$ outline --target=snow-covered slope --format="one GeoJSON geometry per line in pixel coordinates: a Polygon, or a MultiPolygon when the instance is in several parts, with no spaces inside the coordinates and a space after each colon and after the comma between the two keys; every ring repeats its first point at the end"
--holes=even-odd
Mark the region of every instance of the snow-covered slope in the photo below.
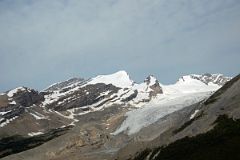
{"type": "MultiPolygon", "coordinates": [[[[119,71],[109,75],[100,75],[94,78],[90,79],[86,81],[76,81],[76,83],[68,83],[69,80],[64,82],[64,86],[60,88],[55,86],[63,83],[58,83],[51,86],[47,89],[44,97],[45,99],[41,106],[45,106],[43,107],[50,106],[60,106],[56,108],[61,108],[61,105],[66,107],[70,102],[70,104],[78,103],[78,108],[82,107],[86,108],[90,108],[94,111],[97,106],[97,110],[101,109],[104,107],[110,106],[114,104],[126,105],[126,103],[130,104],[134,106],[140,106],[140,103],[145,103],[149,101],[158,94],[162,94],[162,90],[156,78],[152,76],[147,77],[143,83],[138,84],[131,80],[127,72],[125,71],[119,71]],[[80,103],[87,100],[90,102],[82,104],[80,103]],[[80,97],[81,102],[77,102],[80,97]],[[54,91],[52,88],[54,87],[54,91]]],[[[87,114],[89,110],[84,109],[87,114]]],[[[71,109],[74,107],[68,107],[67,108],[71,109]]]]}
{"type": "Polygon", "coordinates": [[[193,78],[199,80],[204,83],[208,85],[212,85],[213,84],[221,86],[225,84],[227,81],[231,80],[231,77],[227,77],[221,74],[212,74],[206,73],[202,75],[200,75],[194,74],[190,75],[192,79],[193,78]]]}
{"type": "Polygon", "coordinates": [[[115,73],[107,75],[100,75],[87,80],[80,78],[73,78],[62,82],[56,83],[50,86],[45,90],[39,93],[31,89],[24,87],[20,87],[9,91],[0,95],[0,112],[8,114],[0,115],[0,124],[15,116],[22,116],[27,111],[26,107],[32,107],[36,109],[40,107],[42,111],[53,114],[55,118],[55,113],[65,118],[71,119],[70,123],[74,121],[75,123],[77,116],[104,109],[110,106],[117,105],[124,107],[134,107],[136,108],[146,106],[143,108],[149,108],[156,109],[164,103],[165,108],[159,108],[163,109],[162,114],[170,112],[190,104],[186,102],[191,100],[192,103],[200,100],[198,93],[202,93],[199,95],[209,95],[209,93],[218,89],[227,79],[220,75],[219,76],[215,75],[211,76],[207,75],[202,76],[200,75],[194,75],[182,76],[176,84],[168,85],[163,85],[153,76],[149,76],[141,83],[136,83],[131,79],[126,71],[119,71],[115,73]],[[173,106],[173,108],[167,107],[168,105],[173,106]],[[207,83],[203,82],[205,79],[207,83]]]}
{"type": "Polygon", "coordinates": [[[195,74],[187,75],[180,78],[175,84],[169,85],[162,85],[163,90],[165,94],[178,93],[189,93],[204,92],[215,91],[218,89],[228,81],[231,80],[231,77],[226,77],[221,74],[211,74],[207,73],[202,75],[195,74]]]}
{"type": "Polygon", "coordinates": [[[159,119],[173,112],[181,109],[185,107],[201,101],[207,98],[211,95],[211,92],[202,92],[200,93],[189,93],[164,95],[160,95],[149,103],[138,109],[132,110],[126,113],[127,118],[126,119],[121,125],[113,134],[114,135],[124,132],[130,135],[136,133],[142,129],[143,128],[155,122],[159,119]]]}
{"type": "Polygon", "coordinates": [[[169,85],[162,85],[164,93],[166,94],[177,93],[191,93],[204,92],[215,91],[221,87],[221,85],[216,84],[212,83],[206,84],[204,83],[200,80],[194,78],[193,79],[191,75],[187,75],[180,78],[175,84],[169,85]]]}
{"type": "MultiPolygon", "coordinates": [[[[133,110],[126,113],[127,118],[117,130],[113,134],[115,135],[124,132],[130,135],[136,133],[141,129],[155,122],[159,119],[166,115],[185,107],[201,101],[209,97],[213,93],[217,90],[225,83],[232,78],[226,77],[226,78],[221,75],[217,74],[209,75],[211,74],[205,74],[203,75],[189,75],[181,77],[175,84],[169,85],[165,85],[161,84],[162,89],[163,93],[154,98],[153,100],[148,103],[144,104],[140,109],[133,110]]],[[[136,86],[140,88],[141,85],[136,86]]]]}
{"type": "Polygon", "coordinates": [[[100,75],[94,78],[87,83],[90,84],[96,84],[98,83],[111,84],[117,87],[122,88],[127,88],[132,87],[133,83],[133,82],[130,78],[127,72],[125,71],[118,71],[118,72],[108,75],[100,75]]]}

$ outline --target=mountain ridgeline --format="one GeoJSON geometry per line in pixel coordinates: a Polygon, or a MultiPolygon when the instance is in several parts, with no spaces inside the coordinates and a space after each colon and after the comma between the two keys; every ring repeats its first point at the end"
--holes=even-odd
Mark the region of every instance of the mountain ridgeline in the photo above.
{"type": "MultiPolygon", "coordinates": [[[[169,157],[191,159],[203,152],[208,148],[213,149],[216,153],[223,148],[215,144],[211,145],[203,142],[211,140],[218,141],[217,137],[227,139],[226,143],[230,148],[238,147],[238,143],[234,143],[232,147],[230,141],[238,141],[237,135],[240,112],[240,83],[239,76],[232,79],[219,74],[188,75],[180,78],[175,84],[167,85],[163,85],[153,76],[149,76],[141,83],[135,83],[125,71],[120,71],[113,74],[107,75],[102,75],[86,80],[82,78],[74,78],[51,85],[41,92],[25,87],[19,87],[0,94],[0,157],[3,159],[47,159],[51,160],[76,159],[92,160],[99,159],[163,159],[169,157]],[[191,150],[192,154],[187,157],[181,157],[183,150],[178,150],[184,145],[186,149],[192,148],[197,141],[199,150],[195,152],[191,150]],[[212,138],[216,133],[216,139],[212,138]],[[223,133],[218,131],[224,129],[223,133]],[[172,150],[177,151],[171,154],[172,150]],[[175,153],[176,156],[171,156],[175,153]],[[229,136],[233,137],[231,140],[229,136]]],[[[224,155],[230,155],[236,152],[232,149],[224,155]]]]}
{"type": "Polygon", "coordinates": [[[240,159],[239,148],[240,150],[240,118],[240,74],[230,81],[225,84],[222,88],[217,91],[204,102],[194,107],[198,108],[199,114],[193,118],[187,121],[181,126],[174,126],[175,129],[171,134],[169,139],[173,139],[175,140],[170,140],[168,144],[163,145],[159,138],[155,139],[155,146],[151,148],[151,147],[137,153],[133,159],[136,160],[176,160],[174,159],[183,160],[203,160],[212,158],[217,160],[236,159],[240,159]]]}

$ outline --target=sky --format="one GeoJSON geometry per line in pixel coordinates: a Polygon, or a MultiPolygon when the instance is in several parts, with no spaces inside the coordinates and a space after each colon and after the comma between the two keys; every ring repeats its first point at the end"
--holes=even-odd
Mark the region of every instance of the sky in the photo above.
{"type": "Polygon", "coordinates": [[[221,73],[227,76],[234,76],[240,73],[240,0],[234,0],[120,0],[43,0],[39,1],[33,0],[0,0],[0,91],[5,91],[20,86],[25,86],[41,90],[53,83],[75,77],[89,78],[101,74],[110,74],[120,70],[126,70],[134,81],[141,82],[150,74],[156,76],[162,84],[174,83],[180,77],[187,74],[221,73]]]}

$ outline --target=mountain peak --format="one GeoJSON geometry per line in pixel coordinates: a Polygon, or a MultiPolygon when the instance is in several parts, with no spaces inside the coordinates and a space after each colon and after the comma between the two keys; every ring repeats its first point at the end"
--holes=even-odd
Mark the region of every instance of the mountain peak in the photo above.
{"type": "Polygon", "coordinates": [[[128,88],[132,86],[134,82],[130,79],[130,77],[126,71],[121,70],[121,71],[116,72],[112,74],[106,75],[100,75],[94,78],[87,83],[90,84],[95,84],[100,83],[111,84],[117,87],[124,88],[128,88]]]}
{"type": "Polygon", "coordinates": [[[209,85],[213,84],[221,86],[225,84],[228,81],[232,79],[231,77],[227,77],[222,74],[216,74],[204,73],[206,74],[198,75],[189,75],[194,79],[195,79],[199,80],[207,85],[209,85]]]}
{"type": "Polygon", "coordinates": [[[144,81],[146,84],[147,82],[147,85],[151,86],[157,83],[158,83],[158,82],[157,78],[152,75],[149,75],[144,81]]]}
{"type": "Polygon", "coordinates": [[[27,90],[27,88],[25,87],[18,87],[16,88],[11,90],[7,92],[7,96],[10,97],[12,97],[19,92],[27,90]]]}
{"type": "Polygon", "coordinates": [[[201,75],[197,74],[192,74],[184,76],[179,79],[177,83],[204,83],[206,85],[216,85],[220,86],[224,85],[227,81],[231,80],[231,77],[227,77],[222,74],[214,74],[206,73],[201,75]]]}

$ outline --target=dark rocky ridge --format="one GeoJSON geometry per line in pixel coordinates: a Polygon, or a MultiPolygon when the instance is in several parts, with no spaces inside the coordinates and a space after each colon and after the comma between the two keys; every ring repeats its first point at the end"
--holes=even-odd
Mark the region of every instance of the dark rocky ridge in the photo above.
{"type": "Polygon", "coordinates": [[[44,100],[44,98],[43,94],[39,93],[39,92],[32,89],[25,88],[25,90],[17,92],[17,94],[14,94],[12,98],[15,102],[22,106],[28,107],[34,104],[37,104],[44,100]]]}
{"type": "Polygon", "coordinates": [[[47,91],[53,91],[58,90],[71,85],[73,84],[80,83],[80,84],[86,82],[83,78],[73,78],[69,79],[69,80],[57,83],[50,86],[46,89],[44,90],[47,91]]]}
{"type": "Polygon", "coordinates": [[[94,104],[106,98],[109,98],[111,94],[117,93],[117,91],[121,88],[118,88],[110,84],[109,85],[98,83],[100,84],[92,85],[88,85],[74,92],[63,96],[57,101],[49,105],[46,107],[57,111],[65,111],[68,109],[77,108],[81,108],[81,107],[94,104]],[[108,91],[110,93],[107,95],[100,95],[103,93],[108,91]],[[70,97],[71,97],[71,99],[67,99],[70,97]],[[62,102],[60,105],[59,102],[62,102]]]}

